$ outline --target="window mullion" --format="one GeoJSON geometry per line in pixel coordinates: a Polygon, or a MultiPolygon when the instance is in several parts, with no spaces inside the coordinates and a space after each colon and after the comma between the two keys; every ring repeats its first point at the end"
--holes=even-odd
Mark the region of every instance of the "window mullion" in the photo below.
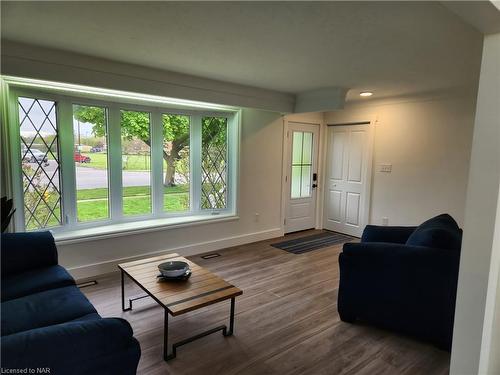
{"type": "Polygon", "coordinates": [[[13,194],[14,206],[16,210],[14,214],[14,226],[16,231],[20,231],[25,230],[24,203],[23,187],[21,165],[20,129],[19,122],[18,97],[17,92],[9,92],[7,97],[9,133],[8,135],[10,139],[10,155],[8,155],[10,161],[12,188],[13,186],[13,194]]]}
{"type": "Polygon", "coordinates": [[[74,154],[73,125],[72,102],[66,99],[57,100],[57,106],[58,112],[57,114],[60,158],[59,156],[61,178],[62,218],[62,224],[71,227],[75,225],[77,220],[76,209],[76,201],[77,197],[75,171],[74,154]]]}
{"type": "Polygon", "coordinates": [[[202,118],[198,115],[192,115],[190,121],[190,153],[191,157],[190,160],[190,192],[191,210],[194,212],[201,212],[201,183],[202,179],[201,162],[202,132],[202,118]]]}
{"type": "Polygon", "coordinates": [[[110,217],[114,220],[118,220],[123,217],[122,204],[122,162],[121,139],[121,128],[120,119],[121,121],[120,110],[116,107],[110,107],[108,109],[108,136],[109,180],[110,217]]]}
{"type": "Polygon", "coordinates": [[[163,134],[162,115],[160,111],[151,112],[151,124],[150,128],[151,146],[151,178],[152,200],[152,211],[155,216],[160,215],[163,211],[163,169],[163,134]]]}
{"type": "Polygon", "coordinates": [[[228,159],[228,166],[227,187],[228,191],[227,198],[227,209],[235,212],[237,207],[236,202],[239,184],[239,177],[238,173],[239,169],[239,155],[240,133],[240,112],[228,117],[228,159]]]}

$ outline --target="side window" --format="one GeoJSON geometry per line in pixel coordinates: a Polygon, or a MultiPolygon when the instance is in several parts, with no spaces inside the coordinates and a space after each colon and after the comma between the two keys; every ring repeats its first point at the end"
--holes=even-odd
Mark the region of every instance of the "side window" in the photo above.
{"type": "Polygon", "coordinates": [[[24,208],[24,220],[26,230],[34,230],[58,226],[62,224],[59,152],[56,103],[55,101],[24,97],[18,97],[18,103],[20,134],[22,179],[24,208]]]}
{"type": "Polygon", "coordinates": [[[227,207],[227,199],[228,155],[228,123],[227,118],[221,117],[202,117],[202,134],[201,169],[202,173],[201,180],[202,185],[201,190],[201,209],[223,209],[227,207]]]}

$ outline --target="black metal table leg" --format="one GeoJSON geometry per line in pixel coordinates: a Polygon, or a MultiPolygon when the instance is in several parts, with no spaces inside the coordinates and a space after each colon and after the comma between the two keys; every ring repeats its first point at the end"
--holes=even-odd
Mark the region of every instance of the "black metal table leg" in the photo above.
{"type": "Polygon", "coordinates": [[[141,299],[148,297],[150,296],[146,294],[145,295],[133,297],[128,299],[128,307],[125,307],[125,299],[124,280],[125,273],[122,269],[121,272],[121,285],[122,305],[122,311],[128,311],[132,310],[132,302],[141,299]]]}
{"type": "Polygon", "coordinates": [[[121,287],[122,305],[122,311],[128,311],[132,309],[131,302],[130,300],[129,302],[129,306],[127,309],[125,306],[125,297],[124,282],[124,278],[125,274],[123,270],[121,270],[121,287]]]}
{"type": "Polygon", "coordinates": [[[164,311],[164,341],[163,356],[165,361],[175,358],[176,355],[175,348],[172,354],[168,354],[168,312],[165,308],[164,311]]]}
{"type": "Polygon", "coordinates": [[[225,333],[223,334],[226,336],[230,336],[233,334],[234,326],[234,321],[235,303],[235,297],[231,298],[230,315],[230,319],[229,330],[225,333]]]}
{"type": "Polygon", "coordinates": [[[172,344],[172,350],[171,354],[168,354],[168,312],[165,308],[164,313],[164,350],[163,355],[165,362],[177,357],[176,356],[177,348],[181,346],[216,332],[222,331],[223,336],[230,336],[233,334],[234,326],[235,299],[236,298],[231,298],[230,316],[229,331],[226,325],[222,325],[203,332],[180,341],[172,344]]]}

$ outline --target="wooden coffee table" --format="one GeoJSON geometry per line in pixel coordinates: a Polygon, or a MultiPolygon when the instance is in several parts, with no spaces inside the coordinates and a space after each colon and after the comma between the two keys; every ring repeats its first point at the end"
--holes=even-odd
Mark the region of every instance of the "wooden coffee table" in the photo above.
{"type": "Polygon", "coordinates": [[[133,261],[117,265],[121,271],[122,311],[132,310],[132,302],[140,298],[151,297],[164,309],[164,360],[167,361],[176,357],[177,348],[188,343],[221,330],[224,336],[232,336],[234,329],[234,320],[235,298],[243,293],[240,289],[227,282],[213,273],[189,260],[174,253],[133,261]],[[177,316],[231,298],[229,329],[224,325],[216,327],[173,344],[171,354],[168,353],[168,315],[177,316]],[[180,260],[188,263],[192,272],[191,278],[184,281],[160,281],[156,278],[159,273],[158,264],[171,260],[180,260]],[[125,295],[124,280],[125,274],[148,294],[139,297],[129,298],[128,307],[125,306],[125,295]]]}

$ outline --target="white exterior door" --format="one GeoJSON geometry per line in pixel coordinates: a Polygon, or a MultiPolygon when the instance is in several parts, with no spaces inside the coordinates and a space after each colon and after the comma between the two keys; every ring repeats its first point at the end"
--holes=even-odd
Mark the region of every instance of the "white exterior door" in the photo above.
{"type": "Polygon", "coordinates": [[[319,125],[295,123],[289,123],[287,135],[288,154],[288,163],[287,174],[285,178],[286,184],[287,201],[286,205],[285,228],[286,233],[313,228],[315,227],[316,221],[316,207],[317,167],[319,136],[319,125]]]}
{"type": "Polygon", "coordinates": [[[360,237],[368,220],[369,200],[369,182],[371,170],[371,154],[370,150],[371,134],[371,125],[361,125],[329,126],[328,131],[327,166],[327,174],[325,182],[325,193],[324,228],[338,232],[360,237]]]}

